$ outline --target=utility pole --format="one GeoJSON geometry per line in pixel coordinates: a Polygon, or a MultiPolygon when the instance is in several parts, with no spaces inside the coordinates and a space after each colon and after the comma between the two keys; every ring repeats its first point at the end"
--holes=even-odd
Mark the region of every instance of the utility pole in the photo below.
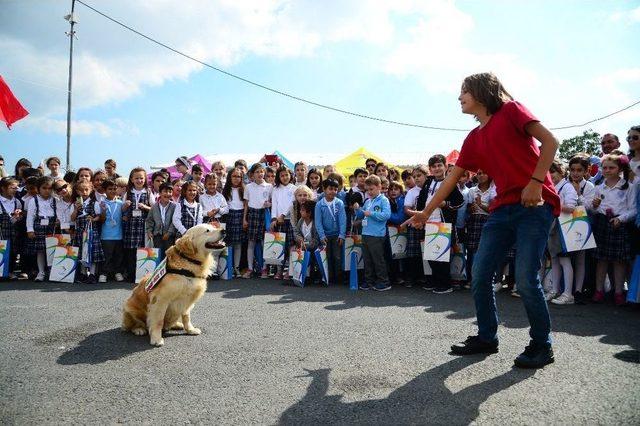
{"type": "Polygon", "coordinates": [[[72,77],[73,55],[73,43],[75,35],[74,26],[77,22],[77,18],[74,14],[75,4],[76,0],[72,0],[71,13],[65,16],[65,18],[70,24],[70,31],[66,33],[70,40],[69,61],[68,88],[68,99],[67,122],[67,136],[66,159],[66,166],[67,170],[71,170],[70,150],[71,148],[71,112],[72,90],[72,77]]]}

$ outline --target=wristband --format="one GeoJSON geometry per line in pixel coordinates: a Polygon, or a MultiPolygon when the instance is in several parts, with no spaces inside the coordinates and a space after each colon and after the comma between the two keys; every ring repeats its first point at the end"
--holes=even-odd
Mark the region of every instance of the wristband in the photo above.
{"type": "Polygon", "coordinates": [[[540,183],[540,184],[544,184],[544,181],[533,176],[531,176],[531,180],[533,180],[540,183]]]}

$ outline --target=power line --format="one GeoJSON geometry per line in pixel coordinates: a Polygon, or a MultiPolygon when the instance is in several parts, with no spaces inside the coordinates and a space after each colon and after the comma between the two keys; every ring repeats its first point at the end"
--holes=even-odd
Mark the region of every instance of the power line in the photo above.
{"type": "MultiPolygon", "coordinates": [[[[307,99],[276,89],[269,87],[219,68],[191,56],[151,37],[146,35],[135,29],[89,5],[81,0],[75,0],[79,3],[98,14],[118,25],[160,46],[186,58],[225,75],[262,89],[291,99],[328,110],[365,119],[391,124],[409,127],[419,128],[444,131],[467,132],[472,129],[466,129],[424,125],[398,121],[367,115],[335,107],[307,99]]],[[[640,104],[640,100],[621,109],[601,117],[590,120],[582,124],[569,125],[558,127],[550,128],[550,130],[559,130],[583,127],[587,125],[610,117],[640,104]]]]}

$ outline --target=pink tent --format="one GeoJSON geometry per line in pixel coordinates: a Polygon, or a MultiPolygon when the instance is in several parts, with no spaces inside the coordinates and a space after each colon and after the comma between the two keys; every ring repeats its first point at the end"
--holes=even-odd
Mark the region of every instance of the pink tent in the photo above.
{"type": "MultiPolygon", "coordinates": [[[[198,154],[190,158],[189,159],[192,165],[197,164],[201,165],[203,169],[204,174],[210,173],[212,169],[212,164],[205,158],[199,154],[198,154]]],[[[177,171],[175,165],[167,168],[171,176],[171,180],[176,179],[183,176],[177,171]]]]}

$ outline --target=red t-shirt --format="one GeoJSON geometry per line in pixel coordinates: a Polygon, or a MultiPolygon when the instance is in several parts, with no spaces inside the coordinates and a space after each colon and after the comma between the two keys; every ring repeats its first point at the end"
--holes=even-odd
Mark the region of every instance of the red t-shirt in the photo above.
{"type": "MultiPolygon", "coordinates": [[[[492,177],[496,187],[497,196],[491,204],[490,209],[492,211],[501,206],[521,202],[521,192],[530,181],[540,155],[540,150],[533,138],[525,132],[525,127],[529,122],[539,121],[526,107],[516,101],[509,101],[504,104],[490,119],[483,128],[477,127],[470,132],[464,142],[456,165],[464,169],[475,172],[480,169],[492,177]]],[[[542,199],[553,207],[554,215],[558,216],[560,212],[560,201],[549,173],[547,171],[542,188],[542,199]]]]}

